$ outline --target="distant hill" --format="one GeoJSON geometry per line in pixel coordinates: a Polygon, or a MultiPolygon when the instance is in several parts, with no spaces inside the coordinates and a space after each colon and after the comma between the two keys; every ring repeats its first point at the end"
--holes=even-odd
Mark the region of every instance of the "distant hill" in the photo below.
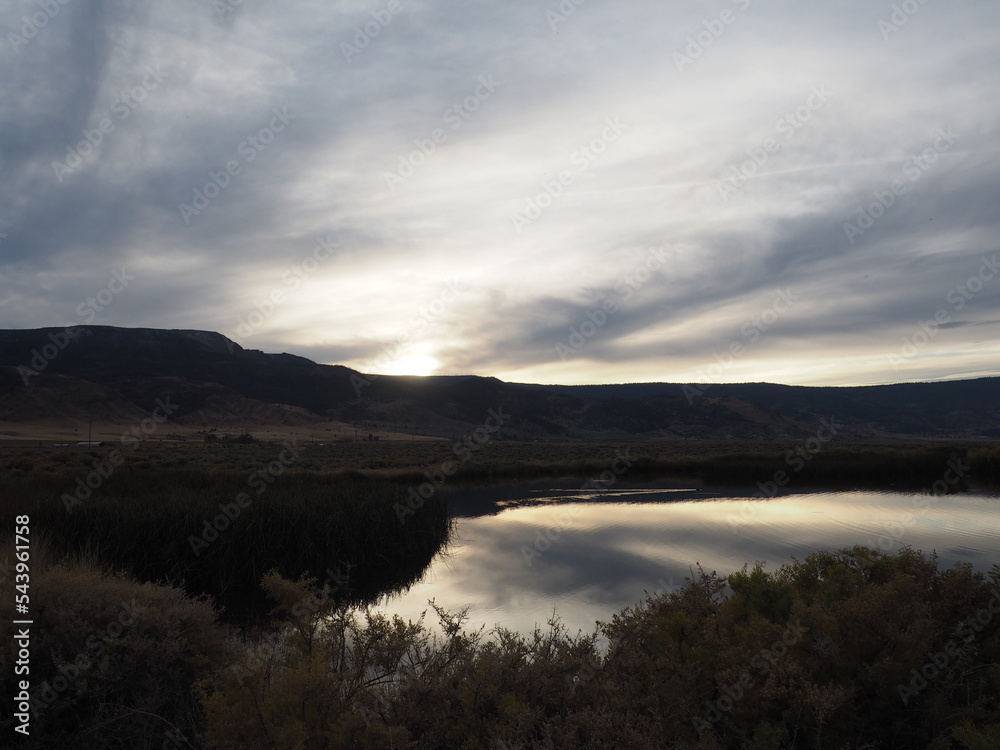
{"type": "Polygon", "coordinates": [[[171,419],[181,425],[208,427],[217,424],[304,425],[335,421],[396,432],[454,437],[484,423],[491,408],[512,415],[499,437],[511,439],[646,439],[777,440],[804,439],[817,432],[821,419],[832,417],[844,425],[839,437],[859,439],[910,438],[1000,438],[1000,378],[863,387],[798,387],[763,383],[702,386],[662,383],[619,385],[564,386],[506,383],[491,377],[463,376],[402,377],[367,376],[342,366],[321,365],[293,354],[271,354],[245,349],[216,332],[81,326],[66,329],[0,330],[0,422],[18,423],[97,420],[118,424],[135,423],[152,413],[159,399],[169,398],[178,406],[171,419]]]}

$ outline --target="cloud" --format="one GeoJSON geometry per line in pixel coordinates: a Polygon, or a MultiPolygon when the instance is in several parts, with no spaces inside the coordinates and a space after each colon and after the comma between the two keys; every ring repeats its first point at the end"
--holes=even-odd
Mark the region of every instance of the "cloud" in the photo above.
{"type": "Polygon", "coordinates": [[[561,382],[689,378],[735,341],[747,347],[723,378],[845,383],[996,373],[998,359],[989,336],[1000,314],[988,286],[941,326],[940,335],[903,367],[891,368],[887,356],[997,249],[997,132],[995,32],[1000,12],[991,2],[927,3],[898,23],[891,4],[718,2],[662,7],[636,2],[581,4],[570,14],[557,3],[295,2],[286,5],[69,1],[30,34],[41,5],[20,1],[0,11],[2,80],[0,222],[0,310],[11,328],[80,323],[78,308],[124,266],[137,278],[93,323],[212,329],[233,336],[275,291],[283,297],[239,343],[365,368],[390,351],[436,358],[442,371],[561,382]],[[801,298],[752,342],[741,331],[789,288],[801,298]],[[558,349],[610,299],[617,308],[571,357],[558,349]],[[294,285],[286,279],[325,236],[338,248],[294,285]],[[636,281],[654,249],[669,259],[636,281]],[[464,292],[444,305],[441,291],[458,278],[464,292]]]}

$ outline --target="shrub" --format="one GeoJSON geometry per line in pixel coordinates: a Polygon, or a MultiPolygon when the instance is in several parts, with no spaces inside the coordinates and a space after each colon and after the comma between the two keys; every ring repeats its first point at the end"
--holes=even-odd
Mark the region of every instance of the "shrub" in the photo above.
{"type": "Polygon", "coordinates": [[[203,742],[217,748],[531,748],[550,750],[671,747],[746,750],[873,748],[996,748],[1000,647],[1000,569],[989,579],[964,564],[941,571],[934,556],[905,549],[894,556],[861,547],[820,553],[768,573],[760,564],[725,577],[701,570],[680,589],[625,610],[599,629],[608,642],[606,653],[598,648],[598,634],[569,636],[556,620],[530,637],[504,630],[465,632],[463,617],[436,610],[441,628],[323,604],[312,581],[290,582],[272,574],[264,585],[276,603],[277,628],[264,645],[246,649],[232,666],[201,684],[207,720],[203,742]]]}
{"type": "MultiPolygon", "coordinates": [[[[192,684],[230,660],[223,630],[209,601],[193,598],[178,588],[138,582],[126,575],[103,572],[91,561],[54,564],[45,561],[48,553],[40,549],[32,557],[32,612],[30,677],[33,712],[30,740],[19,747],[44,748],[162,748],[169,736],[194,738],[200,726],[200,708],[193,694],[192,684]]],[[[0,626],[4,647],[0,652],[0,678],[6,695],[14,695],[14,651],[11,621],[6,617],[0,626]]],[[[10,710],[0,716],[0,727],[7,737],[14,737],[10,710]]]]}
{"type": "Polygon", "coordinates": [[[584,665],[598,662],[594,636],[568,636],[558,623],[551,623],[549,631],[525,636],[498,627],[489,641],[482,631],[465,632],[463,614],[453,615],[436,608],[441,630],[362,609],[324,608],[315,600],[315,580],[291,582],[272,574],[263,581],[286,625],[249,649],[232,666],[201,684],[208,726],[202,738],[212,748],[422,748],[524,747],[524,743],[540,739],[539,726],[575,710],[573,679],[584,665]]]}

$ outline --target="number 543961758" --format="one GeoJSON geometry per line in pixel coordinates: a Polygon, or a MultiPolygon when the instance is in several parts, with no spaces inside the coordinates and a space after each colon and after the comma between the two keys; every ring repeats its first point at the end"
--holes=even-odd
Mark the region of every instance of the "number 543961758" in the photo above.
{"type": "Polygon", "coordinates": [[[28,515],[20,515],[15,518],[16,525],[15,530],[15,554],[17,561],[15,568],[15,579],[17,594],[16,603],[20,605],[27,605],[29,600],[28,593],[30,578],[28,562],[30,558],[30,529],[29,525],[30,519],[28,515]]]}

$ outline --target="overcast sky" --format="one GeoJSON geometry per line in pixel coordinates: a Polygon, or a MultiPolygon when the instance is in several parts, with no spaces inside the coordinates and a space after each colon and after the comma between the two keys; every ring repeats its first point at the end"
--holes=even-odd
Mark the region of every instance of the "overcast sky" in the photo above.
{"type": "Polygon", "coordinates": [[[0,7],[0,328],[29,328],[83,323],[218,330],[247,348],[286,351],[375,373],[472,373],[525,382],[744,381],[848,385],[1000,374],[1000,209],[1000,5],[994,0],[641,2],[637,0],[453,1],[20,0],[0,7]]]}

